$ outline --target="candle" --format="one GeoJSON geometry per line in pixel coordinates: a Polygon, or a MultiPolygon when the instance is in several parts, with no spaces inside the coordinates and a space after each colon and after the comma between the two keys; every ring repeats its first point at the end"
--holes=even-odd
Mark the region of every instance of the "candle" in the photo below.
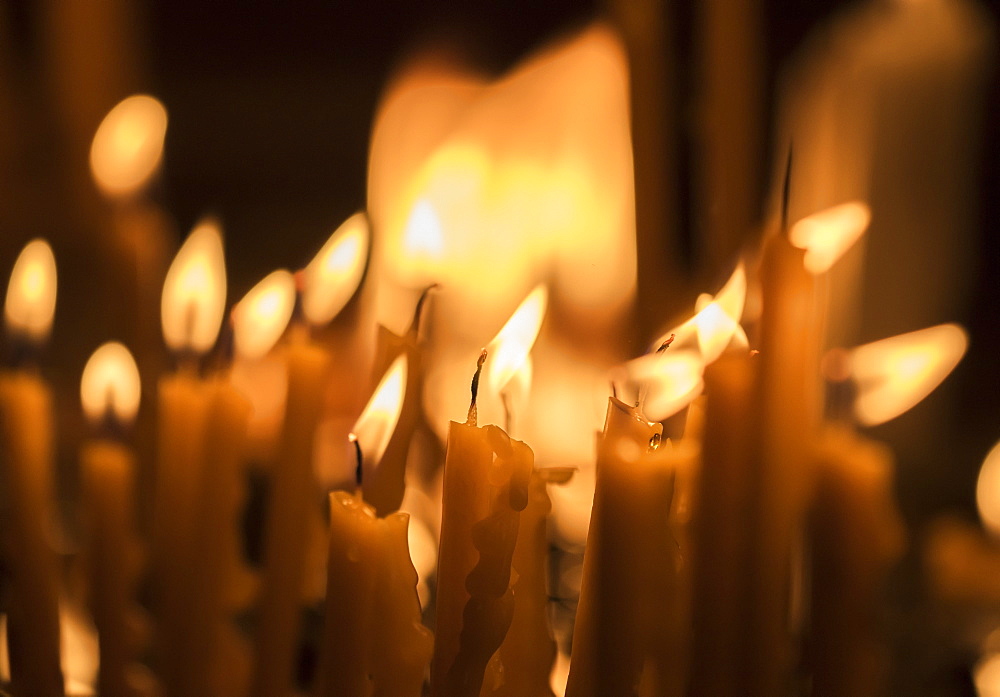
{"type": "MultiPolygon", "coordinates": [[[[4,507],[7,512],[7,560],[9,564],[11,601],[8,605],[8,623],[7,627],[11,688],[14,694],[46,697],[63,694],[63,679],[60,671],[58,603],[58,568],[56,556],[49,543],[47,529],[52,517],[53,440],[50,389],[35,372],[23,369],[0,372],[0,444],[4,445],[0,462],[4,507]]],[[[56,296],[56,268],[51,248],[44,240],[33,240],[24,248],[13,267],[5,303],[5,318],[9,333],[18,341],[34,343],[44,340],[51,326],[56,296]]]]}
{"type": "MultiPolygon", "coordinates": [[[[134,599],[138,580],[140,549],[135,527],[134,480],[135,459],[131,449],[114,437],[100,436],[85,443],[80,454],[84,514],[85,552],[91,611],[98,634],[100,654],[98,681],[98,694],[110,697],[123,697],[133,694],[128,678],[131,665],[140,652],[134,627],[139,620],[134,599]]],[[[132,422],[138,410],[140,397],[140,382],[138,369],[128,349],[120,343],[110,342],[98,348],[86,364],[81,379],[81,400],[88,419],[98,427],[104,425],[112,434],[132,422]]]]}

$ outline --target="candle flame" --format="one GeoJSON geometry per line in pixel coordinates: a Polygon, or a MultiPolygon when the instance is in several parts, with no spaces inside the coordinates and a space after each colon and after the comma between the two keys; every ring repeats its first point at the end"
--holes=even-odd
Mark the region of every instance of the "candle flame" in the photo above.
{"type": "Polygon", "coordinates": [[[981,467],[977,483],[976,493],[977,505],[980,517],[985,527],[989,529],[994,535],[1000,537],[1000,441],[990,451],[985,458],[981,467]]]}
{"type": "Polygon", "coordinates": [[[973,669],[973,678],[977,695],[980,697],[1000,697],[1000,653],[995,653],[987,656],[980,660],[973,669]]]}
{"type": "Polygon", "coordinates": [[[167,124],[167,111],[157,99],[147,95],[134,95],[118,103],[104,118],[95,133],[90,152],[90,166],[95,182],[105,194],[113,197],[129,195],[139,190],[151,177],[158,167],[161,160],[167,124]]]}
{"type": "Polygon", "coordinates": [[[404,231],[402,244],[404,252],[412,259],[436,260],[441,258],[444,254],[444,244],[443,233],[440,219],[433,205],[426,198],[417,200],[412,210],[404,231]]]}
{"type": "Polygon", "coordinates": [[[789,233],[789,239],[794,246],[806,250],[804,264],[811,273],[818,274],[826,272],[861,236],[866,230],[870,221],[870,209],[866,204],[859,201],[851,201],[821,211],[800,220],[794,224],[789,233]]]}
{"type": "Polygon", "coordinates": [[[5,305],[5,317],[8,330],[25,336],[33,341],[42,341],[47,337],[51,328],[56,303],[57,275],[54,255],[47,241],[35,238],[26,245],[15,262],[9,281],[5,305]]]}
{"type": "Polygon", "coordinates": [[[644,392],[640,408],[649,421],[661,421],[675,413],[695,399],[703,389],[702,377],[704,365],[703,359],[697,352],[689,350],[675,350],[671,349],[662,353],[645,355],[628,362],[625,366],[629,381],[644,385],[644,392]]]}
{"type": "Polygon", "coordinates": [[[95,689],[99,667],[99,649],[97,631],[84,611],[60,597],[59,606],[60,640],[60,666],[63,674],[65,694],[80,697],[87,697],[97,694],[95,689]]]}
{"type": "Polygon", "coordinates": [[[322,325],[331,321],[343,308],[355,293],[363,276],[369,252],[371,234],[367,216],[363,213],[356,213],[340,225],[304,270],[305,283],[302,298],[303,313],[312,325],[322,325]]]}
{"type": "Polygon", "coordinates": [[[273,272],[255,285],[235,306],[232,313],[234,346],[237,353],[242,357],[253,360],[261,358],[268,353],[284,332],[291,318],[295,300],[295,282],[291,272],[282,269],[273,272]]]}
{"type": "Polygon", "coordinates": [[[206,218],[195,227],[176,255],[167,273],[162,293],[161,316],[164,338],[169,348],[175,351],[186,350],[203,353],[210,349],[217,337],[224,313],[226,294],[226,276],[222,238],[218,221],[206,218]]]}
{"type": "Polygon", "coordinates": [[[365,408],[355,424],[352,433],[360,444],[365,461],[370,466],[377,466],[394,431],[401,411],[407,378],[407,359],[405,353],[397,357],[383,376],[379,384],[365,408]]]}
{"type": "Polygon", "coordinates": [[[134,359],[128,348],[118,342],[107,342],[96,349],[84,367],[81,379],[81,400],[85,414],[92,422],[98,422],[107,415],[113,417],[119,424],[130,424],[135,417],[139,407],[141,390],[140,375],[134,359]]]}
{"type": "Polygon", "coordinates": [[[490,358],[487,369],[487,379],[490,387],[494,392],[501,393],[526,362],[540,330],[547,309],[548,291],[544,285],[539,285],[532,290],[486,348],[490,358]]]}
{"type": "Polygon", "coordinates": [[[967,347],[967,336],[962,328],[954,324],[944,324],[917,331],[895,336],[855,348],[848,353],[848,370],[858,385],[858,394],[854,407],[858,421],[867,426],[877,425],[897,417],[917,404],[935,389],[951,372],[961,359],[967,347]]]}

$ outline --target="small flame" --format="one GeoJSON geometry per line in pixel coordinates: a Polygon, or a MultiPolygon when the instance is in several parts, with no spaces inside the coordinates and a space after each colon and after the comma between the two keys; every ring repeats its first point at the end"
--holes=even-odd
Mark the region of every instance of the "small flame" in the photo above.
{"type": "Polygon", "coordinates": [[[377,466],[394,431],[401,411],[407,378],[407,360],[405,354],[400,354],[384,375],[370,400],[355,424],[352,433],[360,444],[366,466],[377,466]]]}
{"type": "Polygon", "coordinates": [[[169,348],[175,351],[189,350],[202,354],[210,349],[217,337],[224,313],[226,294],[226,276],[222,238],[218,222],[213,219],[205,219],[195,227],[176,255],[167,273],[162,294],[161,315],[164,338],[169,348]]]}
{"type": "Polygon", "coordinates": [[[106,415],[113,417],[118,423],[125,424],[131,423],[137,413],[140,401],[141,386],[139,372],[134,359],[127,347],[117,342],[107,342],[96,349],[84,367],[81,380],[81,400],[85,414],[92,422],[98,422],[106,415]]]}
{"type": "Polygon", "coordinates": [[[304,270],[305,283],[302,298],[303,313],[312,325],[322,325],[328,323],[340,312],[357,290],[363,276],[369,252],[371,234],[367,216],[363,213],[356,213],[340,225],[304,270]]]}
{"type": "Polygon", "coordinates": [[[502,392],[510,381],[525,363],[537,338],[547,308],[548,292],[544,285],[539,285],[533,289],[490,343],[486,349],[490,357],[487,370],[488,383],[493,392],[502,392]]]}
{"type": "Polygon", "coordinates": [[[441,258],[444,254],[444,238],[440,219],[432,204],[427,199],[419,199],[415,204],[406,225],[403,235],[403,248],[408,256],[415,259],[419,258],[433,260],[441,258]]]}
{"type": "Polygon", "coordinates": [[[118,103],[105,117],[95,133],[90,152],[90,165],[93,176],[100,189],[109,196],[123,196],[133,194],[146,183],[157,169],[161,160],[167,124],[167,113],[163,105],[156,99],[147,95],[134,95],[118,103]]]}
{"type": "Polygon", "coordinates": [[[45,240],[35,239],[28,243],[17,258],[10,276],[5,305],[5,317],[8,330],[21,334],[36,342],[44,340],[49,334],[55,309],[57,282],[57,274],[54,256],[51,247],[45,240]]]}
{"type": "Polygon", "coordinates": [[[935,389],[950,373],[962,358],[967,347],[967,336],[962,328],[954,324],[944,324],[892,337],[855,348],[848,353],[848,370],[858,384],[858,394],[855,404],[855,413],[859,421],[866,426],[881,424],[902,414],[917,404],[935,389]]]}
{"type": "Polygon", "coordinates": [[[289,271],[283,269],[272,272],[258,283],[237,303],[232,312],[234,348],[241,357],[253,360],[261,358],[268,353],[284,332],[291,318],[295,300],[295,279],[289,271]]]}
{"type": "Polygon", "coordinates": [[[648,354],[628,362],[625,367],[630,381],[643,385],[643,395],[640,409],[649,421],[662,421],[678,411],[696,398],[703,389],[702,375],[704,366],[703,360],[698,353],[688,350],[671,350],[658,354],[648,354]]]}
{"type": "Polygon", "coordinates": [[[866,204],[858,201],[851,201],[824,210],[802,219],[793,225],[789,233],[789,239],[794,246],[806,250],[804,261],[807,270],[814,274],[824,273],[857,241],[866,230],[870,221],[870,209],[866,204]]]}
{"type": "Polygon", "coordinates": [[[976,495],[978,511],[983,524],[995,535],[1000,537],[1000,442],[998,442],[987,455],[981,467],[977,483],[976,495]]]}

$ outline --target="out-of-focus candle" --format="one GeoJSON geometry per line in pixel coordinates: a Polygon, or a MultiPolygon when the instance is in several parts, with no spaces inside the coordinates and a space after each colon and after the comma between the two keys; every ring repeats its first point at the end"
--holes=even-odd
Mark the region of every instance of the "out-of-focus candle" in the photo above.
{"type": "Polygon", "coordinates": [[[97,184],[106,195],[115,198],[133,195],[145,185],[158,169],[161,160],[167,125],[167,112],[163,105],[154,97],[147,95],[133,95],[120,102],[104,117],[93,138],[90,153],[90,164],[92,173],[97,184]]]}
{"type": "MultiPolygon", "coordinates": [[[[9,545],[6,557],[11,565],[7,633],[12,693],[45,697],[62,696],[63,680],[60,670],[60,636],[58,612],[58,568],[56,555],[49,543],[47,532],[52,516],[53,437],[50,392],[43,380],[33,371],[22,369],[0,373],[0,470],[8,530],[5,537],[9,545]]],[[[24,248],[14,265],[5,300],[5,319],[9,334],[17,340],[35,344],[48,336],[55,307],[56,281],[55,261],[49,244],[35,239],[24,248]]]]}
{"type": "MultiPolygon", "coordinates": [[[[131,449],[112,437],[102,435],[84,444],[80,454],[87,566],[91,609],[98,635],[100,655],[97,694],[124,697],[134,694],[128,678],[130,666],[139,653],[138,638],[134,635],[138,609],[134,602],[139,573],[140,551],[135,525],[135,460],[131,449]]],[[[134,419],[138,410],[141,390],[138,370],[129,350],[120,343],[110,342],[98,348],[85,366],[81,380],[81,400],[86,415],[97,429],[127,427],[134,419]]]]}

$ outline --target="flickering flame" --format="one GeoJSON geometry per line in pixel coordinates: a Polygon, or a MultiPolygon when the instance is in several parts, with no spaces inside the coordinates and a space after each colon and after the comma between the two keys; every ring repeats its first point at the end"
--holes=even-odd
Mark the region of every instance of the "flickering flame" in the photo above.
{"type": "Polygon", "coordinates": [[[391,365],[384,375],[370,400],[354,425],[353,433],[361,447],[365,462],[376,466],[385,450],[394,431],[401,411],[407,378],[407,360],[405,354],[401,354],[391,365]]]}
{"type": "Polygon", "coordinates": [[[989,529],[994,535],[1000,537],[1000,442],[997,442],[987,455],[982,464],[977,482],[976,497],[980,517],[985,527],[989,529]]]}
{"type": "Polygon", "coordinates": [[[548,292],[544,285],[540,285],[533,289],[487,347],[489,358],[487,370],[488,384],[494,392],[501,392],[525,363],[537,338],[547,308],[548,292]]]}
{"type": "Polygon", "coordinates": [[[252,288],[235,306],[232,311],[234,348],[239,355],[251,360],[260,358],[267,354],[284,332],[291,318],[295,300],[295,282],[291,273],[283,269],[272,272],[252,288]]]}
{"type": "Polygon", "coordinates": [[[855,348],[848,353],[848,371],[857,383],[858,393],[854,407],[856,417],[863,424],[869,426],[880,424],[899,416],[920,402],[941,383],[960,361],[967,347],[967,336],[962,328],[954,324],[944,324],[892,337],[855,348]]]}
{"type": "Polygon", "coordinates": [[[851,201],[821,211],[800,220],[794,224],[789,233],[789,239],[794,246],[806,250],[804,261],[806,268],[813,274],[824,273],[858,240],[868,227],[870,220],[870,208],[860,201],[851,201]]]}
{"type": "Polygon", "coordinates": [[[57,282],[57,275],[55,261],[51,247],[44,239],[34,239],[26,245],[15,262],[9,281],[5,305],[6,325],[9,331],[22,335],[35,342],[44,340],[49,334],[55,309],[57,282]]]}
{"type": "Polygon", "coordinates": [[[162,294],[161,309],[162,329],[167,346],[174,351],[188,350],[203,354],[214,344],[223,318],[226,298],[226,276],[222,238],[218,222],[213,219],[205,219],[195,227],[176,255],[167,273],[162,294]]]}
{"type": "Polygon", "coordinates": [[[625,367],[630,381],[643,385],[640,408],[646,418],[652,421],[661,421],[672,415],[688,404],[700,394],[703,388],[702,376],[704,364],[701,357],[693,351],[671,349],[661,353],[648,354],[628,362],[625,367]]]}
{"type": "Polygon", "coordinates": [[[110,196],[120,196],[133,194],[145,184],[157,169],[161,160],[167,124],[167,113],[163,105],[156,99],[147,95],[134,95],[117,104],[105,117],[95,133],[90,152],[90,165],[95,182],[104,193],[110,196]]]}
{"type": "Polygon", "coordinates": [[[132,422],[138,410],[141,391],[140,375],[134,359],[127,347],[117,342],[107,342],[96,349],[84,367],[81,380],[81,400],[85,414],[92,422],[98,422],[106,416],[111,416],[118,424],[127,424],[132,422]]]}
{"type": "Polygon", "coordinates": [[[357,290],[363,276],[369,252],[371,235],[367,216],[363,213],[356,213],[340,225],[304,270],[304,287],[302,295],[302,307],[307,320],[314,325],[322,325],[328,323],[340,312],[357,290]]]}

